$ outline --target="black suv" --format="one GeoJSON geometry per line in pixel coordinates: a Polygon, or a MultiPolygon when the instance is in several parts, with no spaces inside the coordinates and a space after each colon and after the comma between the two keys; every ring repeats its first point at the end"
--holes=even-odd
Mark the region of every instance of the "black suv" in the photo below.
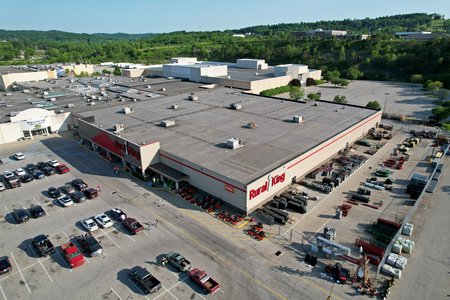
{"type": "Polygon", "coordinates": [[[55,168],[54,168],[50,166],[46,166],[42,168],[42,170],[46,176],[50,176],[54,174],[55,174],[56,171],[55,168]]]}
{"type": "Polygon", "coordinates": [[[70,193],[70,196],[74,202],[80,203],[86,200],[87,199],[84,193],[79,191],[75,191],[77,192],[70,193]]]}
{"type": "Polygon", "coordinates": [[[30,212],[33,218],[37,218],[45,216],[46,214],[45,210],[39,205],[35,205],[31,207],[30,212]]]}
{"type": "Polygon", "coordinates": [[[26,183],[34,180],[33,176],[29,174],[25,174],[21,176],[20,175],[20,180],[24,183],[26,183]]]}
{"type": "Polygon", "coordinates": [[[15,221],[18,223],[22,223],[27,221],[29,220],[29,216],[25,209],[19,208],[20,209],[15,209],[13,213],[15,221]]]}
{"type": "Polygon", "coordinates": [[[44,162],[41,161],[37,163],[37,168],[42,171],[44,168],[48,166],[49,165],[45,162],[44,162]]]}
{"type": "Polygon", "coordinates": [[[82,179],[77,178],[77,179],[72,180],[72,185],[79,191],[81,191],[89,187],[88,186],[82,179]]]}
{"type": "Polygon", "coordinates": [[[57,198],[62,195],[59,189],[58,189],[54,187],[50,187],[47,191],[48,195],[53,198],[57,198]]]}
{"type": "Polygon", "coordinates": [[[12,270],[12,267],[8,257],[5,256],[0,258],[0,274],[3,274],[8,272],[12,270]]]}

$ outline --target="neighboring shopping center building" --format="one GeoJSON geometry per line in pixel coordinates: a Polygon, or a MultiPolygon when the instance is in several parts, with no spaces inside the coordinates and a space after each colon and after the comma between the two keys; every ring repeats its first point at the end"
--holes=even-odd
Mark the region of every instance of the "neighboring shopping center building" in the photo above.
{"type": "Polygon", "coordinates": [[[241,211],[250,212],[269,200],[278,192],[334,155],[340,150],[361,137],[381,120],[381,111],[350,105],[342,105],[325,101],[301,102],[258,96],[220,87],[188,94],[157,98],[147,101],[130,102],[120,110],[115,106],[72,114],[73,128],[80,137],[82,143],[119,164],[143,174],[160,176],[177,188],[185,182],[217,197],[241,211]]]}
{"type": "Polygon", "coordinates": [[[162,76],[168,78],[176,78],[185,79],[193,82],[197,82],[213,84],[245,90],[257,94],[264,90],[270,89],[286,85],[294,79],[298,79],[305,86],[307,78],[320,79],[322,74],[320,70],[309,69],[307,65],[295,64],[287,64],[274,66],[270,66],[262,59],[237,59],[235,63],[201,61],[197,61],[197,58],[181,57],[179,58],[172,58],[171,63],[162,65],[148,66],[133,66],[133,68],[126,68],[122,70],[123,75],[129,77],[154,76],[162,76]]]}

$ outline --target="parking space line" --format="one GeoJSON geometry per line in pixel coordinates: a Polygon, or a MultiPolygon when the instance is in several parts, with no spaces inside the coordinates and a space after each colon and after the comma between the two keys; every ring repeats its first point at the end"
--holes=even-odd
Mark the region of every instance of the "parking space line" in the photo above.
{"type": "MultiPolygon", "coordinates": [[[[189,277],[187,276],[181,280],[174,285],[172,286],[168,289],[167,289],[163,286],[162,286],[165,290],[165,291],[156,297],[152,299],[154,300],[165,294],[165,293],[174,288],[181,283],[182,283],[189,277]]],[[[178,276],[174,274],[177,278],[178,278],[178,276]]],[[[171,273],[173,274],[172,271],[171,273]]]]}
{"type": "Polygon", "coordinates": [[[167,293],[168,293],[177,300],[179,299],[168,290],[170,289],[167,289],[163,284],[162,286],[167,293]]]}
{"type": "Polygon", "coordinates": [[[104,235],[108,237],[120,250],[121,248],[108,234],[102,229],[101,228],[101,232],[105,234],[104,235]]]}
{"type": "Polygon", "coordinates": [[[134,242],[136,241],[128,235],[126,235],[128,238],[134,242]]]}
{"type": "Polygon", "coordinates": [[[115,290],[111,287],[111,291],[120,299],[118,300],[122,300],[122,299],[115,290]]]}
{"type": "Polygon", "coordinates": [[[31,291],[26,281],[20,268],[20,267],[15,259],[15,258],[12,252],[11,251],[11,256],[14,261],[21,276],[29,293],[31,294],[31,291]]]}
{"type": "MultiPolygon", "coordinates": [[[[51,282],[53,283],[53,281],[49,274],[42,263],[40,258],[38,258],[38,261],[40,265],[41,265],[48,277],[51,282]]],[[[30,243],[30,248],[34,255],[35,254],[37,257],[38,255],[35,251],[32,245],[30,243]]]]}
{"type": "Polygon", "coordinates": [[[7,299],[3,290],[1,286],[0,285],[0,290],[5,300],[7,300],[7,299]]]}

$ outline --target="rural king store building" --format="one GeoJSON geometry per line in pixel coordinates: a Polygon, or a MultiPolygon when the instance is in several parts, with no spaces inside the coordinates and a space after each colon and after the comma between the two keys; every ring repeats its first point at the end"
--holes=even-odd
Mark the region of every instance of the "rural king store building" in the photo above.
{"type": "MultiPolygon", "coordinates": [[[[127,127],[127,117],[118,115],[118,119],[110,121],[122,122],[113,127],[111,123],[108,130],[98,125],[106,123],[106,117],[99,124],[91,117],[72,115],[74,129],[83,142],[118,164],[130,168],[139,173],[157,175],[170,182],[176,189],[185,182],[218,198],[242,212],[250,213],[280,193],[294,181],[298,180],[352,142],[356,141],[371,128],[377,125],[381,119],[381,112],[358,107],[349,107],[343,109],[339,118],[328,115],[328,110],[337,113],[336,105],[331,103],[320,103],[320,112],[318,107],[312,108],[327,118],[313,121],[306,119],[303,124],[294,124],[281,118],[277,121],[274,117],[266,123],[271,128],[242,129],[241,135],[247,134],[242,146],[232,149],[205,142],[199,139],[192,139],[194,134],[190,126],[189,131],[184,132],[182,115],[179,127],[165,128],[147,122],[127,127]],[[152,141],[142,142],[142,136],[152,136],[152,141]],[[141,130],[146,135],[137,135],[135,130],[141,130]],[[280,126],[284,131],[280,133],[276,126],[280,126]],[[329,127],[329,132],[323,131],[329,127]]],[[[217,136],[217,132],[200,129],[195,138],[200,135],[204,141],[208,138],[207,134],[211,133],[217,136]]],[[[229,113],[231,119],[236,112],[227,109],[221,112],[221,116],[226,120],[229,113]]],[[[226,125],[220,126],[221,119],[216,116],[215,121],[223,134],[226,125]]],[[[262,99],[260,105],[254,108],[260,110],[266,100],[262,99]]],[[[284,102],[285,107],[289,108],[292,104],[284,102]]],[[[192,111],[188,120],[194,120],[192,111]]],[[[146,118],[152,119],[148,112],[146,118]]],[[[261,128],[264,120],[260,120],[261,128]]],[[[133,118],[134,123],[139,118],[133,118]]]]}

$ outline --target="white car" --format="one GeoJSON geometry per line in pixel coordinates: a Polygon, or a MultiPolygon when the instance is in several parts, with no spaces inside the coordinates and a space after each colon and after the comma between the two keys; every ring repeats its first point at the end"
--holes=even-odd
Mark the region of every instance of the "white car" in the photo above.
{"type": "Polygon", "coordinates": [[[94,217],[95,220],[101,227],[106,228],[113,226],[113,222],[112,221],[107,215],[103,214],[99,214],[94,217]]]}
{"type": "Polygon", "coordinates": [[[96,224],[92,218],[87,218],[89,219],[82,220],[81,223],[84,228],[90,232],[97,230],[98,228],[97,224],[96,224]]]}
{"type": "Polygon", "coordinates": [[[65,207],[73,205],[73,201],[72,200],[69,196],[64,194],[64,195],[61,196],[57,199],[60,204],[65,207]]]}
{"type": "Polygon", "coordinates": [[[0,182],[0,191],[4,191],[6,188],[3,182],[0,182]]]}
{"type": "Polygon", "coordinates": [[[14,154],[14,158],[17,160],[21,160],[25,159],[25,157],[23,153],[19,152],[14,154]]]}
{"type": "Polygon", "coordinates": [[[60,165],[60,163],[56,160],[51,160],[47,162],[48,165],[52,167],[56,167],[60,165]]]}
{"type": "Polygon", "coordinates": [[[25,170],[22,168],[17,168],[15,171],[16,175],[18,176],[22,176],[26,174],[25,170]]]}
{"type": "Polygon", "coordinates": [[[11,171],[7,170],[8,171],[4,171],[4,176],[7,181],[9,178],[15,177],[15,176],[11,171]]]}

